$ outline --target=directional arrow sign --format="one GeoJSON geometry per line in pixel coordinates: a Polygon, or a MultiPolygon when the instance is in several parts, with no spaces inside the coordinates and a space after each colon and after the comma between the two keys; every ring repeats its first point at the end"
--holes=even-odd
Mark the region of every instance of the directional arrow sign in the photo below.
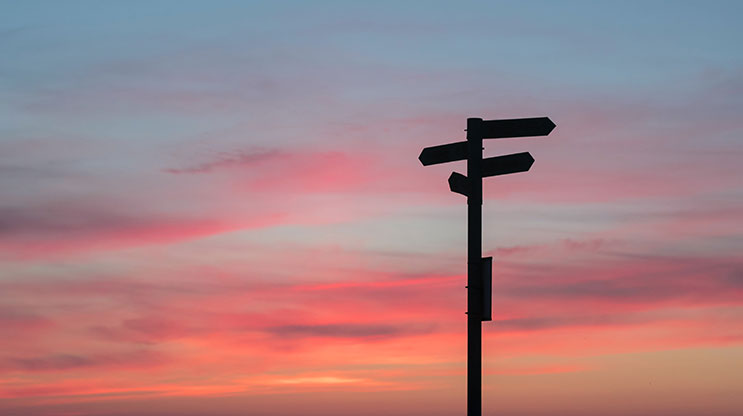
{"type": "Polygon", "coordinates": [[[519,153],[483,159],[482,164],[482,176],[484,177],[501,175],[528,171],[534,162],[533,157],[527,152],[519,153]]]}
{"type": "Polygon", "coordinates": [[[506,138],[536,136],[544,136],[549,135],[556,125],[547,117],[541,117],[537,118],[508,119],[500,120],[486,120],[481,123],[481,133],[483,139],[490,138],[506,138]]]}
{"type": "Polygon", "coordinates": [[[419,157],[419,159],[424,166],[462,160],[467,158],[468,145],[466,141],[462,142],[458,142],[442,145],[424,148],[419,157]]]}
{"type": "Polygon", "coordinates": [[[469,192],[470,186],[468,178],[465,176],[454,171],[450,176],[448,180],[449,186],[451,191],[457,193],[461,194],[465,196],[469,196],[469,192]]]}

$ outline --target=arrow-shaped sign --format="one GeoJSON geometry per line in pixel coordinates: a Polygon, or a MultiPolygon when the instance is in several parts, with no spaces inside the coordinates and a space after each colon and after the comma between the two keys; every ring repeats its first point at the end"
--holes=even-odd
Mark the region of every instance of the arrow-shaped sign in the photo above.
{"type": "Polygon", "coordinates": [[[466,141],[462,142],[458,142],[442,145],[424,148],[419,157],[419,159],[424,166],[462,160],[467,158],[468,143],[466,141]]]}
{"type": "MultiPolygon", "coordinates": [[[[482,176],[484,177],[501,175],[528,171],[535,161],[529,152],[519,153],[482,159],[482,176]]],[[[451,191],[465,196],[469,196],[470,188],[470,181],[466,176],[453,171],[448,180],[449,186],[451,191]]]]}
{"type": "Polygon", "coordinates": [[[501,175],[528,171],[534,162],[533,158],[528,151],[527,152],[519,153],[507,155],[488,158],[482,160],[482,176],[484,177],[501,175]]]}
{"type": "Polygon", "coordinates": [[[501,120],[486,120],[481,123],[480,131],[483,139],[492,138],[506,138],[536,136],[546,136],[557,126],[547,117],[539,117],[537,118],[505,119],[501,120]]]}
{"type": "Polygon", "coordinates": [[[461,194],[465,196],[469,196],[469,192],[470,186],[468,178],[464,175],[460,174],[454,171],[450,176],[448,180],[449,186],[451,191],[457,193],[461,194]]]}

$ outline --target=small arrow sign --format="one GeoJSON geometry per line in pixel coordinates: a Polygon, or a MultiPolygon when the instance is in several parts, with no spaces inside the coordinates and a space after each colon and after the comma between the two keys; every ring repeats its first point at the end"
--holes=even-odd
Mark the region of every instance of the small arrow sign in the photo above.
{"type": "Polygon", "coordinates": [[[468,145],[466,141],[462,142],[458,142],[442,145],[424,148],[419,157],[419,159],[424,166],[462,160],[467,158],[468,145]]]}
{"type": "Polygon", "coordinates": [[[482,160],[482,176],[484,177],[501,175],[528,171],[534,162],[533,157],[528,152],[527,152],[513,154],[488,158],[482,160]]]}
{"type": "Polygon", "coordinates": [[[451,191],[457,193],[461,194],[465,196],[469,196],[469,190],[470,186],[468,178],[465,176],[454,171],[450,176],[448,180],[449,186],[451,191]]]}
{"type": "Polygon", "coordinates": [[[483,121],[480,128],[483,139],[492,138],[507,138],[549,135],[556,126],[548,117],[540,117],[536,118],[509,119],[497,120],[487,120],[483,121]]]}

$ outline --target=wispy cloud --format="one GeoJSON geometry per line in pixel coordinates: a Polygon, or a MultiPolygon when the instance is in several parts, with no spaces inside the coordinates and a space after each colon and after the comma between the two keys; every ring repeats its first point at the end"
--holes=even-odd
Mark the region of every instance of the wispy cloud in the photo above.
{"type": "Polygon", "coordinates": [[[379,324],[375,325],[359,324],[327,324],[323,325],[287,325],[267,328],[267,331],[275,335],[285,337],[356,338],[354,339],[363,338],[398,337],[432,332],[434,325],[419,326],[413,325],[389,325],[379,324]]]}
{"type": "Polygon", "coordinates": [[[246,167],[264,162],[268,162],[284,156],[284,152],[276,149],[259,149],[251,151],[241,151],[219,154],[216,160],[204,162],[193,166],[189,166],[181,168],[171,168],[165,169],[166,172],[176,174],[186,174],[209,173],[217,169],[233,167],[239,166],[246,167]]]}
{"type": "Polygon", "coordinates": [[[119,354],[95,354],[91,355],[69,354],[56,354],[38,357],[27,357],[5,358],[0,361],[0,365],[6,371],[16,372],[20,371],[24,372],[53,371],[57,372],[72,371],[83,368],[99,367],[110,368],[135,368],[156,366],[168,361],[163,354],[143,350],[119,354]]]}

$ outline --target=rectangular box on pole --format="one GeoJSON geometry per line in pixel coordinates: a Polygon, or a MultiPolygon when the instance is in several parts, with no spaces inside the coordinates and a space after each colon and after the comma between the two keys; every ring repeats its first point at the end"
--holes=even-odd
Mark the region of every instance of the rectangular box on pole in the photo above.
{"type": "Polygon", "coordinates": [[[482,260],[482,276],[483,280],[482,284],[483,292],[483,302],[482,321],[492,321],[492,257],[484,257],[482,260]]]}

